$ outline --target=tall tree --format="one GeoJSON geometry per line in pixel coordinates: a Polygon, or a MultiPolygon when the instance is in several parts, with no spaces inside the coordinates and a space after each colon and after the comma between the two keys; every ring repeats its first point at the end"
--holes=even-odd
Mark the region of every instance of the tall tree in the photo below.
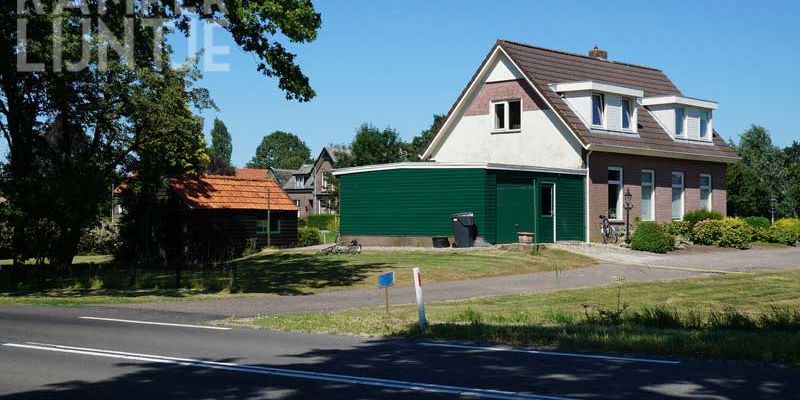
{"type": "Polygon", "coordinates": [[[389,163],[398,162],[403,160],[405,156],[404,149],[404,144],[399,138],[397,133],[394,129],[388,128],[381,130],[370,124],[364,124],[359,127],[350,146],[350,157],[344,157],[337,163],[341,166],[356,166],[389,163]]]}
{"type": "Polygon", "coordinates": [[[422,131],[419,135],[414,137],[408,147],[407,161],[420,161],[422,155],[430,144],[434,137],[446,120],[446,115],[442,114],[434,114],[432,123],[430,127],[422,131]]]}
{"type": "Polygon", "coordinates": [[[729,166],[727,179],[728,187],[728,205],[730,214],[744,216],[757,215],[768,216],[771,205],[770,199],[774,198],[776,202],[776,210],[779,215],[788,215],[792,213],[792,200],[789,196],[788,171],[786,167],[785,156],[781,149],[773,145],[769,132],[761,126],[753,125],[741,134],[736,149],[741,159],[739,163],[729,166]]]}
{"type": "MultiPolygon", "coordinates": [[[[152,157],[190,172],[207,161],[203,139],[189,105],[200,108],[212,106],[207,92],[192,86],[201,76],[193,66],[176,70],[170,69],[171,50],[164,39],[171,25],[188,37],[192,16],[175,8],[178,2],[137,0],[64,2],[58,0],[0,1],[0,59],[6,60],[0,64],[0,130],[10,150],[0,178],[0,190],[16,212],[9,222],[13,229],[15,262],[24,258],[33,240],[28,234],[32,226],[46,226],[54,234],[46,236],[48,257],[59,265],[70,266],[81,232],[96,222],[108,197],[108,189],[119,174],[140,173],[136,168],[144,164],[159,165],[152,157]],[[117,44],[132,30],[135,40],[131,45],[117,44]],[[18,12],[17,2],[28,7],[18,12]],[[135,12],[126,9],[133,3],[135,12]]],[[[288,99],[308,101],[316,95],[295,60],[276,38],[297,42],[314,41],[322,20],[309,0],[224,0],[215,2],[183,0],[180,6],[195,9],[204,21],[216,21],[230,32],[236,44],[257,56],[259,72],[275,78],[288,99]]]]}
{"type": "Polygon", "coordinates": [[[208,150],[210,160],[208,172],[212,174],[223,175],[235,175],[235,170],[231,163],[232,147],[232,139],[226,125],[219,119],[215,118],[213,127],[210,133],[212,143],[208,150]]]}
{"type": "Polygon", "coordinates": [[[789,198],[793,202],[792,206],[793,210],[792,217],[800,217],[800,142],[796,141],[793,141],[792,145],[785,148],[784,151],[786,158],[790,181],[789,198]]]}
{"type": "Polygon", "coordinates": [[[261,168],[265,169],[272,168],[295,169],[306,163],[310,162],[311,153],[309,147],[297,136],[288,132],[276,131],[264,137],[257,148],[254,156],[247,166],[251,168],[261,168]]]}

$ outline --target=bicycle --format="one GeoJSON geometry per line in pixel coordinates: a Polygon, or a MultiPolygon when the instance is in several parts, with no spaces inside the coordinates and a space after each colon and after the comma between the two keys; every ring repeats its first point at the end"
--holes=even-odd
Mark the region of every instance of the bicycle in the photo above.
{"type": "Polygon", "coordinates": [[[322,249],[316,254],[321,256],[333,254],[348,254],[352,255],[356,254],[360,254],[362,250],[362,245],[355,239],[351,240],[350,244],[346,246],[339,243],[339,239],[337,236],[337,242],[333,245],[322,249]]]}
{"type": "Polygon", "coordinates": [[[602,220],[601,225],[601,235],[604,244],[608,244],[610,242],[615,244],[618,243],[620,237],[620,233],[618,229],[611,224],[606,215],[601,215],[598,217],[602,220]]]}

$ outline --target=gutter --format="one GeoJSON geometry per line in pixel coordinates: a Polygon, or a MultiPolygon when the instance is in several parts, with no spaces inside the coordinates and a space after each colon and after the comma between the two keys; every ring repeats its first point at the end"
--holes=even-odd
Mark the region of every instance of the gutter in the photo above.
{"type": "Polygon", "coordinates": [[[709,155],[697,154],[675,151],[646,149],[637,147],[594,144],[588,144],[587,150],[602,152],[617,153],[646,156],[660,157],[678,159],[701,161],[716,162],[730,164],[736,163],[742,159],[738,156],[728,157],[730,156],[709,155]]]}

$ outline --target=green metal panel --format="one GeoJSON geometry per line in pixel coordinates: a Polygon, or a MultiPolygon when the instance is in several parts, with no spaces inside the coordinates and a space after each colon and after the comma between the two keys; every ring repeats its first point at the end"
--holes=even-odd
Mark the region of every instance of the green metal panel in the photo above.
{"type": "Polygon", "coordinates": [[[507,175],[498,177],[496,185],[497,243],[512,243],[518,241],[517,232],[535,232],[534,221],[534,187],[532,177],[507,175]]]}
{"type": "Polygon", "coordinates": [[[452,223],[449,217],[452,213],[469,211],[474,212],[479,234],[493,241],[494,220],[487,224],[486,190],[487,182],[486,170],[481,169],[395,169],[342,175],[340,179],[341,202],[340,206],[341,220],[340,230],[342,234],[349,235],[422,236],[452,236],[452,223]]]}
{"type": "Polygon", "coordinates": [[[581,176],[567,175],[561,175],[558,180],[556,191],[556,216],[557,240],[562,241],[570,240],[579,241],[585,240],[585,177],[581,176]]]}
{"type": "MultiPolygon", "coordinates": [[[[539,176],[536,181],[536,224],[536,234],[535,238],[537,243],[550,243],[554,242],[554,234],[555,226],[554,215],[544,215],[542,206],[545,193],[542,186],[549,186],[552,190],[550,194],[552,202],[556,200],[554,193],[557,189],[558,183],[558,179],[549,176],[545,177],[539,176]]],[[[556,218],[558,215],[558,205],[554,203],[556,218]]]]}

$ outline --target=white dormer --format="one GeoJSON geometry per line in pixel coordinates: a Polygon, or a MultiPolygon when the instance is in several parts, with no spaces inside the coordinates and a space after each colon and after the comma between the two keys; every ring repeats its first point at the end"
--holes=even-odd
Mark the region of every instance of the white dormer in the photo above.
{"type": "Polygon", "coordinates": [[[642,100],[642,105],[646,106],[671,136],[676,139],[681,139],[701,141],[711,141],[713,137],[713,111],[719,107],[716,102],[678,96],[663,96],[661,97],[646,98],[642,100]]]}
{"type": "Polygon", "coordinates": [[[584,81],[553,84],[550,88],[560,94],[591,130],[609,131],[627,133],[637,133],[638,115],[637,106],[644,95],[643,90],[629,87],[593,81],[584,81]]]}

